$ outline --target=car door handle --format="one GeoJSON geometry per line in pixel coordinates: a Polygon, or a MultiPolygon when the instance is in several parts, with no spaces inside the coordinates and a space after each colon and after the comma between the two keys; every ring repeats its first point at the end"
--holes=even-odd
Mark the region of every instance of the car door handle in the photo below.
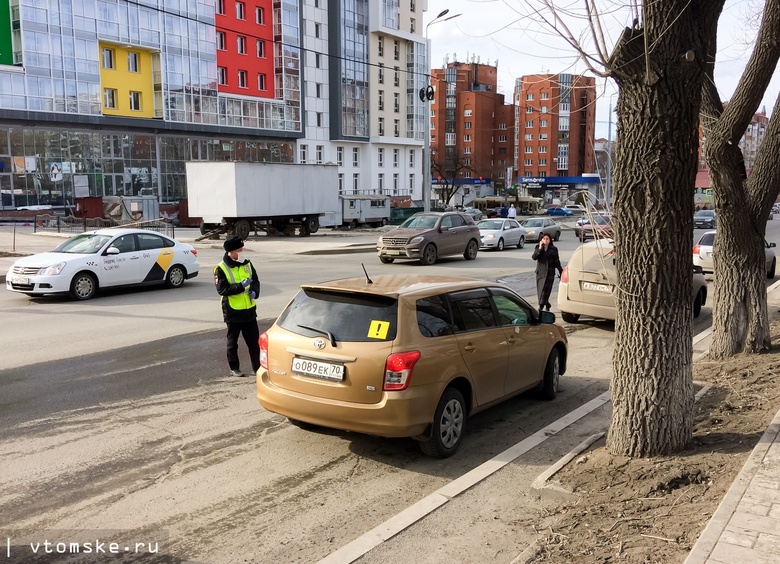
{"type": "Polygon", "coordinates": [[[478,348],[474,345],[467,345],[465,346],[464,347],[464,351],[469,352],[473,352],[478,348]]]}
{"type": "Polygon", "coordinates": [[[132,256],[131,255],[130,260],[136,260],[140,259],[140,256],[136,256],[138,255],[134,256],[132,256]]]}

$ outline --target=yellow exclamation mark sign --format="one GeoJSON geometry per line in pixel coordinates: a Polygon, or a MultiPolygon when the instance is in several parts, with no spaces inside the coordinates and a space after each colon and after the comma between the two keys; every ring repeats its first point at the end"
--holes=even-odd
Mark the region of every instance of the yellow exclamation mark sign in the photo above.
{"type": "Polygon", "coordinates": [[[390,323],[387,321],[372,320],[368,332],[367,337],[377,339],[386,339],[388,331],[389,331],[390,323]]]}

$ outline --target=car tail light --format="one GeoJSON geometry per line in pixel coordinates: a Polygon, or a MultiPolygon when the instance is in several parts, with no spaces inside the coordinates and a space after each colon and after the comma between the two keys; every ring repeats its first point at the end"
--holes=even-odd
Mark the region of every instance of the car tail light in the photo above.
{"type": "Polygon", "coordinates": [[[197,249],[194,249],[194,248],[190,250],[190,253],[196,256],[197,256],[197,249]]]}
{"type": "Polygon", "coordinates": [[[266,332],[265,332],[260,335],[259,339],[260,355],[260,364],[262,368],[268,369],[268,336],[266,332]]]}
{"type": "Polygon", "coordinates": [[[693,248],[693,255],[699,255],[700,253],[701,246],[700,244],[696,244],[693,248]]]}
{"type": "Polygon", "coordinates": [[[569,282],[568,275],[568,267],[564,267],[562,272],[560,278],[561,283],[567,283],[569,282]]]}
{"type": "Polygon", "coordinates": [[[409,351],[411,352],[397,353],[389,355],[386,361],[383,391],[398,391],[406,389],[410,382],[414,366],[422,354],[418,351],[409,351]]]}

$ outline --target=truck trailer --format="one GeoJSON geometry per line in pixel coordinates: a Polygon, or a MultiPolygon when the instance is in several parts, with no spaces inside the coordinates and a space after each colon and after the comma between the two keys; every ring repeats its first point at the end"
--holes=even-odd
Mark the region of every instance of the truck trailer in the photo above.
{"type": "Polygon", "coordinates": [[[186,163],[189,214],[202,218],[201,231],[203,235],[212,232],[230,232],[244,239],[254,230],[289,232],[297,227],[303,235],[317,232],[321,225],[342,225],[342,203],[339,198],[338,181],[338,169],[337,165],[192,161],[186,163]]]}

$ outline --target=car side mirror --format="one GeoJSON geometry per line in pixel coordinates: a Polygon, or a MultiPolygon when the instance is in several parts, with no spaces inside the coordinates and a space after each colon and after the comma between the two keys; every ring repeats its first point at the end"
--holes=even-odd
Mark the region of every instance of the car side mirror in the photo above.
{"type": "Polygon", "coordinates": [[[114,247],[110,247],[106,250],[105,254],[108,255],[113,255],[120,254],[120,250],[118,248],[114,247]]]}
{"type": "Polygon", "coordinates": [[[449,227],[441,226],[439,229],[439,231],[440,233],[448,231],[450,229],[449,227]]]}
{"type": "Polygon", "coordinates": [[[540,319],[541,323],[554,324],[556,320],[555,314],[549,311],[540,311],[540,319]]]}
{"type": "Polygon", "coordinates": [[[776,243],[772,242],[770,242],[769,245],[770,248],[776,247],[776,243]]]}

